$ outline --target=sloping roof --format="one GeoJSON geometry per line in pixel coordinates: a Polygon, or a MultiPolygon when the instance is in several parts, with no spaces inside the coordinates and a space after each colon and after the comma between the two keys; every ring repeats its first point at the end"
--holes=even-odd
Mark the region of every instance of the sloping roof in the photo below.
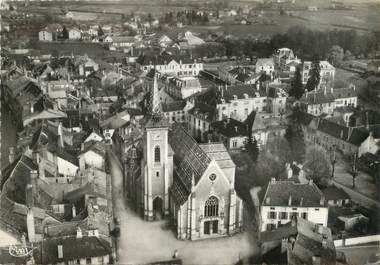
{"type": "Polygon", "coordinates": [[[100,127],[104,129],[105,128],[116,129],[120,128],[124,126],[128,123],[130,122],[130,116],[127,110],[120,112],[112,116],[107,119],[100,122],[100,127]],[[125,118],[128,117],[128,119],[125,118]]]}
{"type": "Polygon", "coordinates": [[[112,250],[109,242],[104,239],[93,236],[84,236],[81,238],[77,238],[74,236],[67,237],[60,237],[45,239],[40,246],[41,250],[41,256],[36,256],[36,264],[56,264],[62,262],[66,263],[66,262],[83,258],[87,258],[104,256],[112,254],[112,250]],[[63,251],[63,258],[58,258],[58,245],[62,245],[63,251]]]}
{"type": "Polygon", "coordinates": [[[89,141],[84,143],[84,149],[79,153],[81,154],[85,153],[89,151],[93,151],[98,154],[104,157],[105,157],[106,153],[106,148],[104,143],[96,141],[89,141]]]}
{"type": "Polygon", "coordinates": [[[205,120],[209,122],[211,122],[215,120],[216,110],[216,108],[210,105],[202,103],[197,103],[190,111],[189,109],[189,114],[191,114],[197,117],[205,120]]]}
{"type": "Polygon", "coordinates": [[[297,111],[295,112],[294,112],[290,115],[287,117],[291,120],[297,123],[301,124],[305,126],[307,126],[311,123],[314,118],[316,118],[315,116],[306,112],[301,111],[297,111]]]}
{"type": "Polygon", "coordinates": [[[342,189],[335,186],[331,186],[322,190],[323,193],[327,201],[332,200],[350,199],[350,196],[342,189]]]}
{"type": "Polygon", "coordinates": [[[178,63],[182,62],[184,64],[194,63],[194,60],[187,56],[179,55],[159,54],[161,55],[153,54],[148,54],[146,55],[140,55],[136,61],[138,63],[142,65],[162,65],[170,63],[173,60],[177,62],[178,63]]]}
{"type": "Polygon", "coordinates": [[[330,93],[318,92],[307,92],[300,98],[300,102],[311,105],[318,104],[330,103],[335,101],[335,97],[334,94],[330,93]]]}
{"type": "Polygon", "coordinates": [[[176,101],[168,103],[162,103],[162,108],[163,112],[180,111],[182,111],[186,105],[186,101],[184,100],[180,100],[182,101],[176,101]]]}
{"type": "Polygon", "coordinates": [[[260,242],[265,242],[278,241],[284,239],[282,238],[287,238],[291,236],[292,235],[296,235],[297,233],[297,226],[293,226],[292,227],[291,222],[288,223],[274,230],[266,231],[260,233],[260,242]]]}
{"type": "Polygon", "coordinates": [[[10,168],[6,169],[7,174],[3,176],[1,184],[1,189],[2,193],[6,195],[10,199],[15,202],[25,204],[25,190],[27,185],[30,181],[30,171],[38,169],[38,166],[34,163],[32,159],[23,154],[16,160],[17,162],[11,164],[10,168]]]}
{"type": "Polygon", "coordinates": [[[223,143],[206,143],[198,145],[203,149],[203,150],[210,158],[211,160],[215,160],[221,169],[226,168],[230,168],[235,167],[235,165],[231,157],[223,143]]]}
{"type": "Polygon", "coordinates": [[[210,157],[206,153],[180,124],[174,123],[171,130],[169,132],[169,143],[174,152],[174,162],[177,166],[174,173],[175,186],[173,188],[173,192],[181,195],[175,199],[178,199],[180,204],[186,201],[188,195],[190,194],[193,176],[196,185],[211,161],[210,157]]]}
{"type": "Polygon", "coordinates": [[[321,119],[318,124],[318,131],[320,131],[329,135],[335,138],[344,140],[345,141],[356,146],[358,146],[368,137],[369,133],[366,131],[357,128],[353,128],[347,127],[344,125],[338,124],[332,121],[330,121],[326,119],[321,119]]]}
{"type": "Polygon", "coordinates": [[[246,124],[231,118],[230,119],[213,122],[211,125],[216,131],[216,132],[228,137],[248,136],[248,129],[246,124]]]}
{"type": "Polygon", "coordinates": [[[300,184],[289,181],[276,181],[269,183],[267,190],[262,203],[263,206],[284,206],[307,207],[325,207],[325,203],[324,198],[322,193],[314,183],[300,184]],[[291,203],[289,206],[289,199],[291,196],[291,203]]]}
{"type": "Polygon", "coordinates": [[[235,95],[238,99],[244,99],[246,94],[249,98],[251,98],[266,97],[267,95],[265,90],[263,89],[257,90],[256,85],[251,84],[247,85],[237,85],[229,86],[221,88],[221,90],[219,94],[219,103],[222,97],[224,100],[229,101],[233,100],[235,95]]]}

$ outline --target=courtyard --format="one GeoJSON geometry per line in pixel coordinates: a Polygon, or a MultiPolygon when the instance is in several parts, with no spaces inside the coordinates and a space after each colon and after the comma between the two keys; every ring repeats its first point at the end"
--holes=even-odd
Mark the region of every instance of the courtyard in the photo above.
{"type": "Polygon", "coordinates": [[[249,220],[245,221],[246,227],[245,231],[232,237],[228,237],[198,241],[185,241],[177,240],[175,235],[167,225],[166,221],[147,222],[137,215],[125,201],[122,195],[122,172],[120,163],[118,159],[113,153],[109,152],[109,157],[113,186],[113,198],[115,211],[115,215],[120,219],[120,237],[118,241],[118,264],[144,264],[156,261],[170,260],[177,249],[178,253],[178,258],[183,260],[183,264],[235,264],[238,260],[243,259],[248,261],[249,257],[257,253],[259,249],[256,245],[252,226],[249,220]]]}

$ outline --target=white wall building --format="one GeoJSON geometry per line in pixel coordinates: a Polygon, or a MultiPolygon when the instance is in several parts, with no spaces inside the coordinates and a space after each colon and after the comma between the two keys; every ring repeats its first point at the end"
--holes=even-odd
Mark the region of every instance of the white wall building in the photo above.
{"type": "Polygon", "coordinates": [[[319,189],[311,180],[306,184],[298,184],[291,181],[277,181],[273,178],[269,184],[260,208],[261,221],[260,224],[260,231],[270,231],[275,229],[284,224],[288,223],[292,220],[293,216],[302,218],[312,222],[323,226],[327,226],[328,216],[328,207],[322,192],[319,189]]]}

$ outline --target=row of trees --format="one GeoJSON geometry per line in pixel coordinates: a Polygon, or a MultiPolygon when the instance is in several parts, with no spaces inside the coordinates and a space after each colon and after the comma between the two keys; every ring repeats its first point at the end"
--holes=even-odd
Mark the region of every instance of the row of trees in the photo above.
{"type": "Polygon", "coordinates": [[[270,56],[277,49],[283,47],[291,48],[297,55],[305,60],[316,60],[329,59],[334,64],[338,64],[343,60],[355,57],[366,57],[377,51],[380,44],[380,32],[371,32],[364,34],[359,34],[353,30],[314,31],[301,27],[292,27],[286,33],[273,35],[269,40],[264,39],[258,40],[252,37],[244,39],[226,39],[219,41],[226,47],[226,56],[265,57],[270,56]]]}

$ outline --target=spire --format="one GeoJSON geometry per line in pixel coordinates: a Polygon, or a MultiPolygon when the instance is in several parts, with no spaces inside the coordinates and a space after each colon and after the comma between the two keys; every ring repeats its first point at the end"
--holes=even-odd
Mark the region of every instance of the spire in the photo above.
{"type": "Polygon", "coordinates": [[[155,70],[154,74],[153,83],[153,87],[151,93],[151,110],[152,114],[160,114],[161,112],[161,104],[158,91],[157,75],[155,70]]]}

